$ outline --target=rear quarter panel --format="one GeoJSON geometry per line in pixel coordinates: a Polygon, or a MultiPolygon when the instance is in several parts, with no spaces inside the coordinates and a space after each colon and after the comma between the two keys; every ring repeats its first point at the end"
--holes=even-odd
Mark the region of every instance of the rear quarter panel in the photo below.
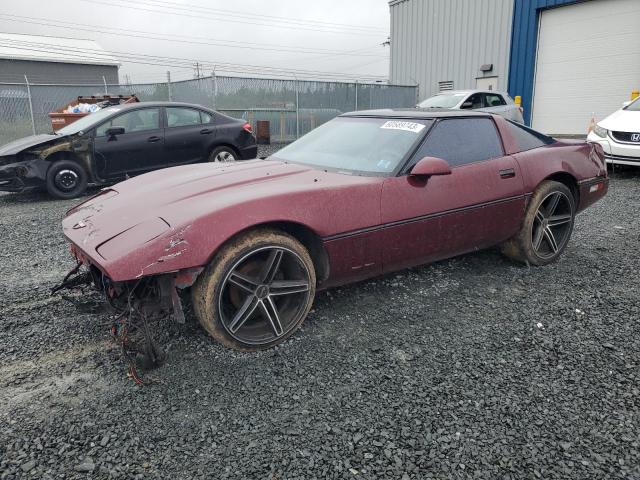
{"type": "Polygon", "coordinates": [[[578,192],[578,212],[605,196],[607,188],[607,174],[603,159],[598,153],[593,145],[585,142],[573,144],[558,142],[551,145],[519,153],[513,155],[520,165],[526,193],[531,193],[545,180],[562,174],[569,175],[574,179],[578,192]],[[602,183],[603,187],[594,192],[590,191],[591,185],[602,183]]]}
{"type": "Polygon", "coordinates": [[[505,120],[499,117],[494,117],[501,134],[506,154],[512,155],[520,165],[525,193],[530,195],[545,180],[558,175],[567,175],[572,178],[579,193],[578,211],[582,210],[601,198],[606,194],[608,182],[606,165],[601,147],[597,145],[583,141],[557,141],[552,144],[526,151],[520,152],[516,141],[511,134],[505,120]],[[591,193],[591,186],[598,183],[602,183],[603,187],[591,193]]]}

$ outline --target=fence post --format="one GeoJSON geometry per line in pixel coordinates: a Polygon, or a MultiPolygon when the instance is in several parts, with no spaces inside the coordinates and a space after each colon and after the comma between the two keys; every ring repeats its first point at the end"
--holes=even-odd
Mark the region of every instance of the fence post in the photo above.
{"type": "Polygon", "coordinates": [[[32,98],[29,81],[26,75],[24,75],[25,80],[27,88],[28,97],[30,113],[31,120],[32,126],[32,131],[33,135],[36,135],[36,131],[35,124],[34,114],[32,98]]]}
{"type": "Polygon", "coordinates": [[[212,96],[213,94],[212,102],[212,106],[215,111],[217,108],[217,89],[218,91],[217,79],[216,74],[214,69],[211,74],[212,82],[212,96]]]}
{"type": "Polygon", "coordinates": [[[168,101],[172,101],[171,84],[171,82],[170,71],[167,71],[167,87],[168,101]]]}
{"type": "MultiPolygon", "coordinates": [[[[280,142],[283,143],[285,142],[286,120],[285,117],[285,112],[281,110],[280,115],[280,142]]],[[[284,109],[285,107],[286,109],[286,103],[285,105],[284,109]]]]}
{"type": "Polygon", "coordinates": [[[298,139],[300,135],[299,134],[299,82],[296,77],[295,84],[295,88],[296,110],[296,139],[298,139]]]}
{"type": "Polygon", "coordinates": [[[104,87],[104,92],[106,96],[108,93],[108,89],[106,80],[105,76],[102,76],[104,87]]]}
{"type": "Polygon", "coordinates": [[[356,78],[355,85],[355,109],[357,112],[358,108],[358,81],[356,78]]]}

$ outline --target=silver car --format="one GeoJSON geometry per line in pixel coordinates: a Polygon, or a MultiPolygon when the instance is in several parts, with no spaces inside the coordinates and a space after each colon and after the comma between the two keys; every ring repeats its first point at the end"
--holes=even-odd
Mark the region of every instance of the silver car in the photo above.
{"type": "Polygon", "coordinates": [[[460,109],[479,110],[500,115],[510,120],[520,123],[524,123],[522,111],[521,107],[515,104],[513,100],[508,94],[504,92],[485,90],[453,90],[451,91],[444,91],[421,102],[417,106],[417,108],[426,109],[460,109]]]}

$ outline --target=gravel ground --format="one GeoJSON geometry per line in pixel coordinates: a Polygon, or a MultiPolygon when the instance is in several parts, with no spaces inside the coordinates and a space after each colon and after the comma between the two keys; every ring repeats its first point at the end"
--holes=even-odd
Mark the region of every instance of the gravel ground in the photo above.
{"type": "Polygon", "coordinates": [[[640,174],[628,169],[614,175],[608,197],[578,217],[574,237],[560,262],[542,269],[515,265],[492,249],[319,294],[304,328],[281,347],[255,355],[228,351],[209,339],[190,315],[185,325],[164,324],[157,335],[169,354],[166,365],[145,375],[150,384],[138,387],[126,374],[124,363],[108,332],[110,318],[97,297],[74,297],[77,306],[47,291],[72,265],[60,228],[60,216],[77,201],[52,201],[42,194],[0,196],[0,332],[0,478],[230,478],[282,479],[467,478],[512,479],[521,478],[640,479],[640,330],[640,271],[639,238],[640,174]]]}

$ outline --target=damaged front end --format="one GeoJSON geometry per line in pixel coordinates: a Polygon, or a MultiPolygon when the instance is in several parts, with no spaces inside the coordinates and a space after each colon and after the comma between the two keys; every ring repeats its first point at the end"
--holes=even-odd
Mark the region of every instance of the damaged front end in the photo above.
{"type": "Polygon", "coordinates": [[[81,134],[70,136],[62,136],[45,134],[20,139],[0,147],[0,191],[12,192],[16,193],[42,187],[46,184],[47,173],[52,161],[59,158],[73,158],[81,163],[86,172],[91,173],[91,143],[89,138],[81,134]]]}
{"type": "Polygon", "coordinates": [[[179,291],[188,288],[194,283],[203,268],[191,268],[183,271],[139,278],[135,280],[114,282],[97,267],[89,262],[79,254],[73,252],[78,262],[74,268],[70,270],[61,283],[52,288],[51,293],[55,294],[64,290],[84,289],[88,287],[100,292],[114,314],[110,328],[110,332],[114,340],[121,346],[123,356],[127,362],[129,376],[138,384],[144,383],[136,368],[141,367],[146,370],[160,366],[164,362],[165,354],[155,339],[150,327],[152,321],[175,321],[179,323],[185,323],[185,315],[179,291]]]}

